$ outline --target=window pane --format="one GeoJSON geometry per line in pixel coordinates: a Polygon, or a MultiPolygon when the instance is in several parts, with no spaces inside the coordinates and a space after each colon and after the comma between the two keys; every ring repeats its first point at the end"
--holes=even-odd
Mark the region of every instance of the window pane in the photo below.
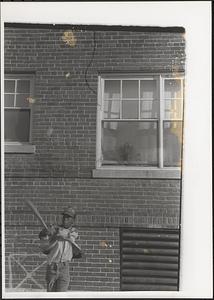
{"type": "Polygon", "coordinates": [[[7,93],[14,93],[15,91],[15,80],[5,80],[4,83],[4,92],[7,93]]]}
{"type": "Polygon", "coordinates": [[[165,100],[165,114],[164,118],[167,119],[182,119],[182,101],[181,99],[178,99],[174,100],[165,100]]]}
{"type": "Polygon", "coordinates": [[[17,94],[16,97],[16,107],[27,107],[29,106],[29,102],[28,100],[29,94],[17,94]]]}
{"type": "Polygon", "coordinates": [[[123,80],[122,83],[122,98],[136,98],[140,97],[137,95],[139,95],[138,90],[138,81],[136,80],[123,80]]]}
{"type": "Polygon", "coordinates": [[[120,81],[118,80],[105,80],[104,97],[106,99],[120,99],[120,81]]]}
{"type": "Polygon", "coordinates": [[[108,101],[104,101],[104,116],[105,120],[107,118],[113,119],[118,118],[116,119],[120,118],[120,101],[114,101],[110,100],[108,101]]]}
{"type": "Polygon", "coordinates": [[[139,102],[135,100],[124,100],[126,101],[122,101],[122,118],[125,119],[138,119],[138,104],[139,102]]]}
{"type": "Polygon", "coordinates": [[[144,118],[158,118],[159,106],[159,101],[156,100],[152,101],[151,100],[149,101],[143,100],[145,101],[141,101],[141,116],[139,117],[144,118]]]}
{"type": "Polygon", "coordinates": [[[157,122],[123,122],[102,122],[102,155],[103,159],[102,164],[105,165],[130,165],[149,166],[157,166],[157,122]]]}
{"type": "Polygon", "coordinates": [[[5,110],[5,141],[11,141],[28,142],[29,140],[30,119],[30,110],[18,110],[8,109],[10,110],[5,110]]]}
{"type": "Polygon", "coordinates": [[[163,136],[164,156],[164,166],[170,167],[177,166],[181,166],[181,157],[182,137],[182,122],[164,122],[163,127],[163,136]]]}
{"type": "Polygon", "coordinates": [[[181,80],[179,79],[165,79],[164,82],[164,94],[165,98],[173,99],[174,98],[180,98],[182,97],[181,92],[181,80]]]}
{"type": "Polygon", "coordinates": [[[141,80],[140,83],[140,95],[141,99],[157,99],[157,85],[155,80],[141,80]]]}
{"type": "Polygon", "coordinates": [[[17,83],[17,93],[29,93],[30,91],[30,80],[18,80],[17,83]]]}
{"type": "Polygon", "coordinates": [[[4,103],[5,107],[13,107],[14,105],[14,94],[5,94],[4,97],[4,103]]]}

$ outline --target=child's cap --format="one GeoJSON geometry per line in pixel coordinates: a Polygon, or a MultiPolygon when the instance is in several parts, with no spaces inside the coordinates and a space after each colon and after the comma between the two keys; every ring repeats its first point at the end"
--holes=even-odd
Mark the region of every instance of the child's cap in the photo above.
{"type": "Polygon", "coordinates": [[[67,207],[67,209],[66,207],[62,213],[64,215],[65,215],[75,218],[76,217],[76,213],[74,209],[71,207],[67,207]]]}

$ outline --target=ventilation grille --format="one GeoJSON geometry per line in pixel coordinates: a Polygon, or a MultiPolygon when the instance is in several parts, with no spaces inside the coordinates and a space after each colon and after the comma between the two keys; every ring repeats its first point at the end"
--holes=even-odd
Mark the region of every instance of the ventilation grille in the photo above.
{"type": "Polygon", "coordinates": [[[178,291],[179,265],[179,230],[161,229],[121,228],[120,235],[121,245],[121,290],[128,291],[134,290],[145,291],[178,291]]]}

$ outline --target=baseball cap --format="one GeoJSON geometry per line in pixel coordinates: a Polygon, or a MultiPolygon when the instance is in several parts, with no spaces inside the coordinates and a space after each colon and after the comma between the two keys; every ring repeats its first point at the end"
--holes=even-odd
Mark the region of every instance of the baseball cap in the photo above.
{"type": "Polygon", "coordinates": [[[74,209],[71,207],[67,207],[67,209],[66,207],[62,213],[63,215],[67,215],[72,217],[75,218],[76,217],[76,213],[74,209]]]}

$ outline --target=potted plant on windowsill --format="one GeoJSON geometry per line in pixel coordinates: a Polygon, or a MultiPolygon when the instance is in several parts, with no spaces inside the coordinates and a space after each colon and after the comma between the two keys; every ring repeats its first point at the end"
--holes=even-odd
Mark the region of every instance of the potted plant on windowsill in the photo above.
{"type": "Polygon", "coordinates": [[[128,163],[130,160],[132,156],[133,150],[133,146],[127,142],[125,143],[118,148],[119,160],[121,164],[128,165],[128,163]]]}

